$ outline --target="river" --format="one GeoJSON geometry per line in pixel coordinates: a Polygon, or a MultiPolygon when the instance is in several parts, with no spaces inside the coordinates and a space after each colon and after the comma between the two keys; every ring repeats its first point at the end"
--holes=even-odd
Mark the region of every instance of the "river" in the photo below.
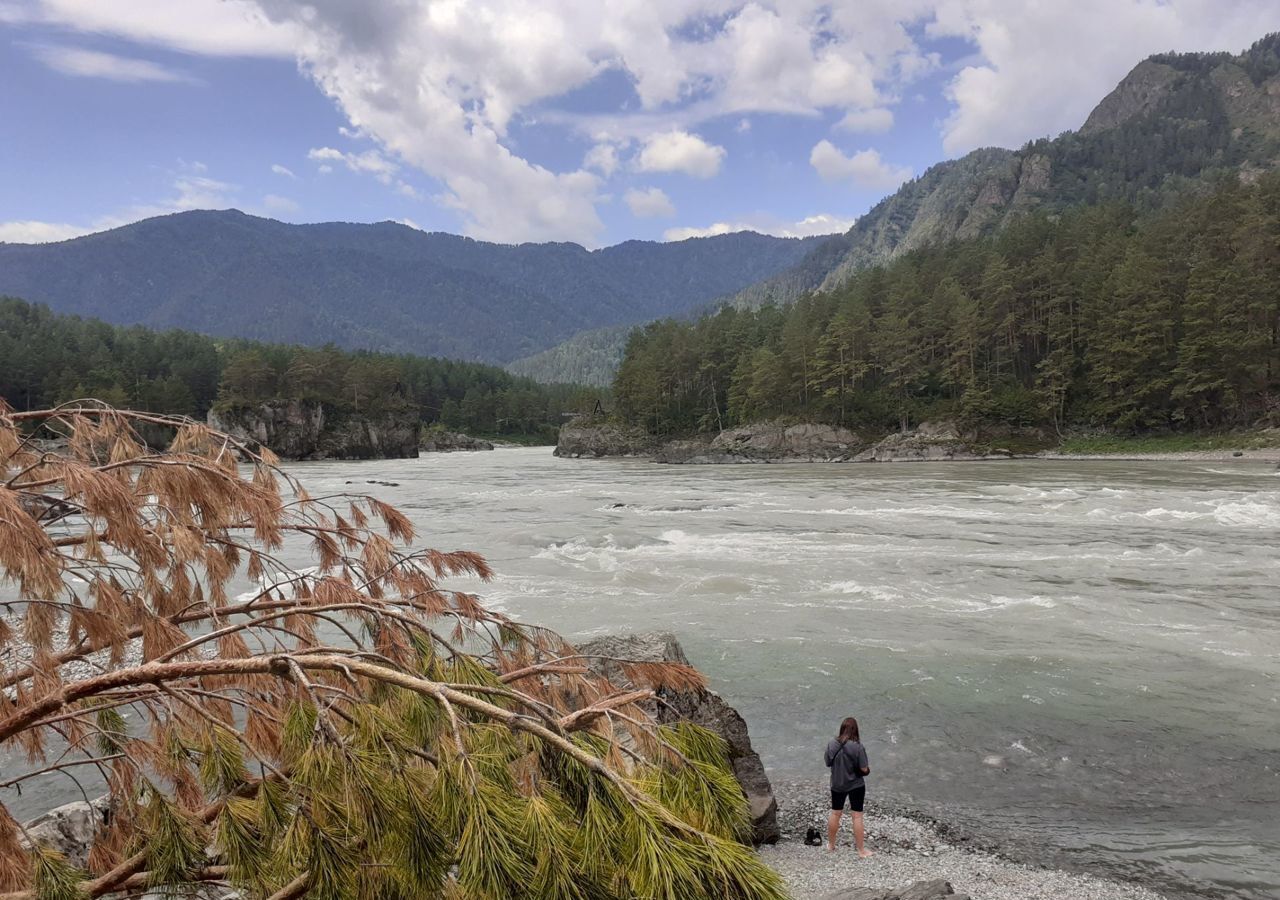
{"type": "Polygon", "coordinates": [[[395,503],[413,519],[426,546],[480,551],[498,571],[497,579],[479,589],[494,607],[578,637],[622,630],[669,630],[749,723],[754,744],[774,776],[824,783],[821,749],[843,716],[858,715],[873,764],[872,788],[1008,843],[1036,860],[1142,878],[1180,896],[1280,897],[1280,564],[1280,477],[1268,466],[1252,463],[1061,461],[865,465],[663,466],[635,460],[560,461],[543,448],[426,456],[418,460],[290,465],[314,494],[363,489],[395,503]]]}

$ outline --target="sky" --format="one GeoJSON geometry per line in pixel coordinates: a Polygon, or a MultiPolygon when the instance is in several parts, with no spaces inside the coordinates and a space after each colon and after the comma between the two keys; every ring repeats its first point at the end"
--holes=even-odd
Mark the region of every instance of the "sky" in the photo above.
{"type": "Polygon", "coordinates": [[[230,208],[291,222],[391,220],[498,242],[573,241],[593,249],[631,239],[669,240],[748,229],[789,237],[841,231],[907,179],[980,146],[1010,147],[1079,126],[1100,99],[1144,56],[1163,51],[1241,50],[1280,25],[1279,0],[656,0],[15,0],[0,1],[0,242],[58,241],[183,209],[230,208]]]}

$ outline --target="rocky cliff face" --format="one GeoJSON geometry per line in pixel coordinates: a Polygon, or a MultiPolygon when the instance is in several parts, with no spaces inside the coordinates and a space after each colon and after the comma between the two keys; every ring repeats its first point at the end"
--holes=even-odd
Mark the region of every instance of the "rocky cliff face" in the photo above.
{"type": "MultiPolygon", "coordinates": [[[[663,691],[663,704],[654,704],[653,714],[663,723],[686,720],[706,728],[722,737],[728,745],[730,765],[749,803],[753,820],[753,837],[756,843],[774,843],[781,837],[777,821],[777,804],[768,778],[758,754],[753,750],[745,721],[720,695],[712,691],[663,691]]],[[[607,636],[577,645],[579,653],[640,661],[662,661],[691,665],[676,637],[668,632],[648,634],[607,636]]],[[[596,663],[600,672],[617,684],[626,684],[626,679],[618,664],[603,660],[596,663]]]]}
{"type": "Polygon", "coordinates": [[[315,401],[281,400],[256,405],[211,410],[208,416],[210,426],[244,440],[265,446],[283,458],[298,460],[340,459],[416,458],[419,454],[420,421],[415,411],[409,410],[368,415],[337,411],[315,401]]]}

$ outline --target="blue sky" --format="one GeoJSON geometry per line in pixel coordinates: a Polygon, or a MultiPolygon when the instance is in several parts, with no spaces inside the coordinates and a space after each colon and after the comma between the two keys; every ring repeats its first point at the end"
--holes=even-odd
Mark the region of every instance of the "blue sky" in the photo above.
{"type": "Polygon", "coordinates": [[[875,202],[934,163],[984,145],[1012,146],[1078,125],[1096,102],[1142,57],[1162,50],[1239,50],[1280,25],[1280,4],[1270,0],[1085,0],[1037,3],[996,0],[862,0],[740,3],[727,0],[544,0],[368,0],[360,5],[338,0],[0,0],[0,241],[61,239],[184,208],[233,208],[294,222],[391,220],[498,241],[572,240],[594,248],[629,239],[671,239],[745,228],[796,235],[844,230],[875,202]]]}

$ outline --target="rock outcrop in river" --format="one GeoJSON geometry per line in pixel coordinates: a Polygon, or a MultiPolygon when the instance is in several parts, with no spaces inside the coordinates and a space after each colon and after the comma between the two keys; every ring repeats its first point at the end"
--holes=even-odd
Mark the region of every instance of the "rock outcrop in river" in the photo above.
{"type": "Polygon", "coordinates": [[[334,409],[317,401],[293,400],[276,400],[250,406],[238,406],[211,410],[208,415],[209,426],[244,440],[254,442],[270,449],[283,458],[296,460],[414,458],[419,455],[420,420],[415,410],[391,411],[367,415],[334,409]]]}
{"type": "MultiPolygon", "coordinates": [[[[729,763],[750,805],[753,822],[753,838],[756,843],[774,843],[779,839],[780,831],[777,820],[777,804],[767,775],[758,754],[753,750],[745,719],[718,694],[712,691],[663,691],[661,696],[665,703],[654,704],[653,715],[662,723],[687,720],[711,730],[725,740],[729,748],[729,763]]],[[[641,661],[662,661],[691,665],[676,637],[669,633],[659,632],[646,634],[605,636],[576,646],[582,654],[641,661]]],[[[617,684],[624,684],[628,681],[617,664],[604,659],[599,666],[601,672],[617,684]]]]}
{"type": "Polygon", "coordinates": [[[438,428],[430,428],[423,431],[420,443],[420,450],[427,452],[484,451],[494,450],[494,446],[491,442],[458,432],[453,432],[438,428]]]}
{"type": "Polygon", "coordinates": [[[654,455],[655,461],[665,463],[698,464],[773,462],[782,461],[849,461],[866,443],[850,430],[823,424],[799,424],[763,423],[756,425],[722,431],[709,441],[703,440],[674,441],[663,445],[654,455]]]}
{"type": "Polygon", "coordinates": [[[562,457],[642,456],[660,463],[679,464],[769,463],[778,462],[870,462],[971,460],[1006,458],[1016,455],[1000,445],[1013,439],[1019,445],[1040,440],[1043,436],[1010,431],[997,435],[963,428],[953,421],[924,422],[913,430],[894,433],[874,441],[845,428],[825,424],[765,422],[721,431],[718,435],[663,441],[637,430],[621,428],[612,424],[574,422],[562,427],[555,455],[562,457]]]}
{"type": "Polygon", "coordinates": [[[627,428],[606,422],[581,419],[576,419],[561,427],[554,455],[559,457],[580,458],[651,456],[658,448],[660,441],[639,429],[627,428]]]}

